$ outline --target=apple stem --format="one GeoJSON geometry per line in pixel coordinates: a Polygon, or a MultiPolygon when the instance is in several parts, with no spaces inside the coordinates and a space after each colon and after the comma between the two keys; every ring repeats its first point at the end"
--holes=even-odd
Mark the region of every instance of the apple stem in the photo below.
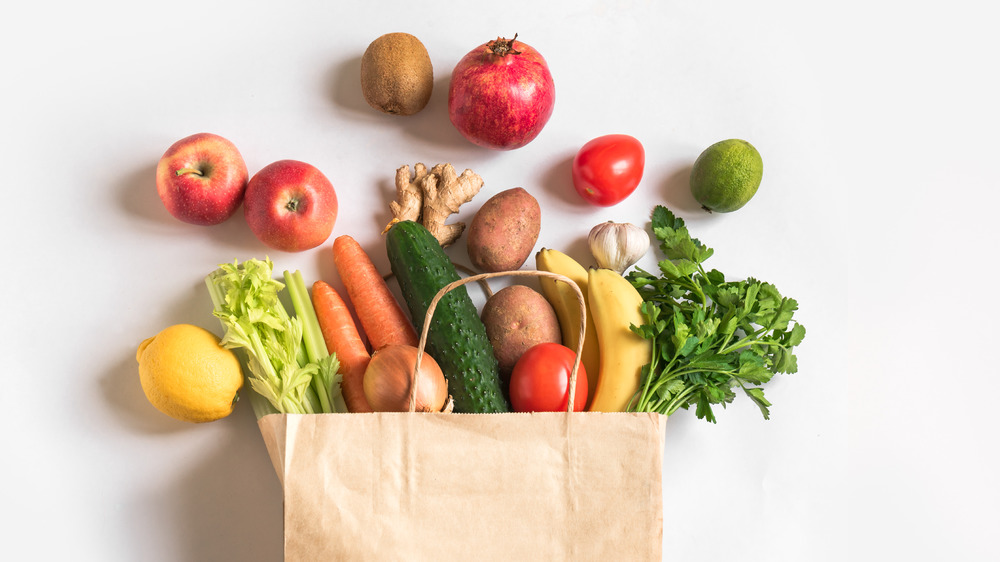
{"type": "Polygon", "coordinates": [[[176,171],[176,175],[178,176],[186,174],[195,174],[199,176],[203,176],[202,171],[196,168],[184,168],[176,171]]]}

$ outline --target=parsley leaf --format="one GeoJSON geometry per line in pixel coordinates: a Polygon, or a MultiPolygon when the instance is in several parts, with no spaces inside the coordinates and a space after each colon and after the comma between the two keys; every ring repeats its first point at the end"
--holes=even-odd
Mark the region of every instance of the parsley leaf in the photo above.
{"type": "Polygon", "coordinates": [[[724,274],[714,269],[706,271],[703,264],[715,251],[691,236],[683,220],[663,206],[657,205],[651,215],[652,230],[664,259],[658,263],[659,275],[635,267],[626,277],[643,297],[643,325],[632,327],[636,333],[652,341],[651,361],[643,369],[640,391],[631,404],[632,411],[653,411],[667,415],[694,406],[697,418],[716,423],[713,405],[725,406],[735,400],[737,387],[759,407],[765,419],[769,419],[771,403],[766,399],[762,387],[777,373],[796,373],[797,361],[792,349],[803,341],[807,330],[793,319],[799,305],[794,299],[783,297],[774,285],[751,278],[741,281],[726,281],[724,274]]]}

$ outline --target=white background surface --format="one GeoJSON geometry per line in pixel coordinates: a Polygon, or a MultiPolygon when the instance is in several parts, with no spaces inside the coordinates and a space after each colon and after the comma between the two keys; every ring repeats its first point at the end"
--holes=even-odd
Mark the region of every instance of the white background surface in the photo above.
{"type": "Polygon", "coordinates": [[[796,375],[776,377],[766,392],[774,405],[768,422],[743,398],[720,414],[714,427],[683,411],[671,419],[666,436],[664,538],[666,560],[987,559],[997,554],[986,536],[996,528],[995,356],[993,349],[995,251],[997,89],[992,80],[995,46],[983,3],[955,2],[932,10],[915,3],[851,6],[787,1],[467,3],[200,2],[140,3],[98,0],[0,7],[0,161],[3,169],[2,390],[6,429],[0,434],[4,559],[133,561],[276,560],[281,556],[281,492],[246,401],[225,421],[195,427],[153,411],[141,393],[134,356],[137,343],[169,325],[186,321],[219,331],[201,278],[218,263],[268,254],[283,268],[338,284],[327,245],[297,255],[270,251],[256,241],[240,215],[217,227],[193,227],[170,218],[156,197],[153,172],[160,154],[179,138],[200,131],[219,133],[238,145],[252,172],[275,160],[292,157],[319,166],[337,187],[342,212],[333,234],[352,234],[386,267],[378,229],[386,221],[394,170],[401,164],[450,162],[483,175],[487,186],[460,215],[466,220],[492,193],[522,185],[543,204],[540,244],[587,259],[583,241],[590,226],[606,220],[644,222],[653,204],[665,203],[687,220],[693,234],[717,250],[710,263],[735,278],[755,275],[801,303],[797,317],[807,328],[796,375]],[[465,142],[447,121],[446,95],[449,73],[462,54],[486,40],[515,33],[546,56],[558,87],[555,113],[538,140],[514,152],[489,152],[465,142]],[[382,115],[365,106],[357,80],[360,57],[370,40],[392,30],[417,34],[431,53],[437,82],[429,107],[411,119],[382,115]],[[766,175],[757,197],[738,213],[709,216],[698,211],[686,189],[686,171],[701,150],[719,139],[749,139],[763,154],[766,175]],[[623,204],[607,209],[586,206],[571,189],[569,159],[587,139],[616,131],[635,135],[646,147],[647,165],[641,188],[623,204]]]}

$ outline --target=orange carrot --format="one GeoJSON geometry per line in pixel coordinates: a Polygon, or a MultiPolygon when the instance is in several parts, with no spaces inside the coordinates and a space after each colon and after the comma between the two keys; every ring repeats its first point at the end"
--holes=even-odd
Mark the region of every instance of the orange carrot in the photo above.
{"type": "Polygon", "coordinates": [[[402,344],[416,346],[419,340],[414,328],[408,317],[390,291],[385,281],[361,246],[351,236],[343,235],[335,239],[333,246],[334,262],[347,291],[348,295],[373,351],[392,344],[402,344]]]}
{"type": "Polygon", "coordinates": [[[341,390],[349,412],[372,412],[364,393],[363,384],[364,374],[370,360],[370,356],[346,304],[338,292],[328,284],[322,281],[316,281],[312,288],[312,300],[323,337],[330,353],[335,354],[339,362],[342,375],[341,390]]]}

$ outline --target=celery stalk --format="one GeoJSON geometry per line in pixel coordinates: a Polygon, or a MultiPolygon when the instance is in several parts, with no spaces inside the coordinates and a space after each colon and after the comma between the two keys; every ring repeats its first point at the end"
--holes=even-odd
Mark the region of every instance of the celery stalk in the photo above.
{"type": "Polygon", "coordinates": [[[322,412],[348,412],[341,392],[340,381],[339,362],[335,354],[329,353],[313,304],[311,296],[300,271],[292,273],[285,271],[284,277],[297,318],[301,319],[303,326],[303,340],[311,361],[320,365],[320,373],[313,378],[314,389],[322,404],[322,412]]]}
{"type": "MultiPolygon", "coordinates": [[[[286,270],[282,274],[297,317],[301,320],[303,328],[303,342],[309,361],[318,364],[330,355],[324,340],[309,293],[300,271],[290,272],[286,270]]],[[[329,386],[333,382],[325,376],[313,376],[313,387],[320,402],[321,412],[332,412],[329,386]]]]}
{"type": "Polygon", "coordinates": [[[329,355],[309,293],[300,271],[290,272],[286,270],[282,273],[296,316],[301,319],[303,326],[303,338],[309,361],[316,362],[329,355]]]}

